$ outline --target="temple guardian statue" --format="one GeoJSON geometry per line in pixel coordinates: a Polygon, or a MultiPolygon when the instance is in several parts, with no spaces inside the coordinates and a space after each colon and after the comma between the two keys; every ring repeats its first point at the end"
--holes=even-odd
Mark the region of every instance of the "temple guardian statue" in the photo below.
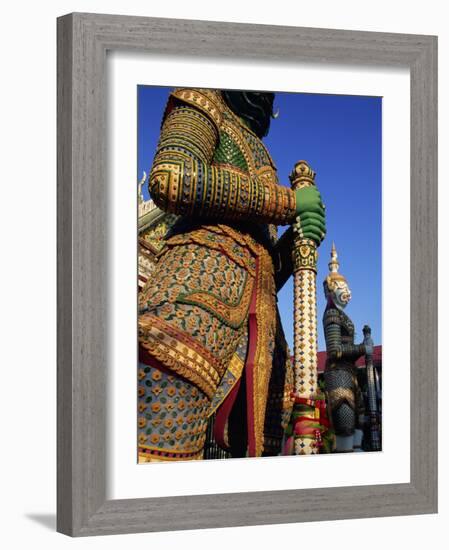
{"type": "Polygon", "coordinates": [[[327,401],[329,413],[336,437],[336,452],[349,452],[361,450],[363,434],[364,408],[363,397],[357,381],[355,361],[363,355],[372,358],[373,350],[372,341],[366,338],[363,344],[354,344],[354,325],[344,310],[351,298],[351,293],[345,277],[338,272],[339,266],[335,245],[333,243],[329,268],[329,273],[324,282],[324,290],[327,303],[323,318],[324,331],[327,351],[327,357],[324,376],[327,401]]]}
{"type": "Polygon", "coordinates": [[[278,242],[276,235],[276,225],[299,224],[302,235],[319,245],[325,234],[324,206],[316,187],[293,190],[279,184],[275,166],[262,140],[269,130],[275,94],[265,93],[180,88],[171,93],[163,116],[160,138],[149,179],[150,195],[158,207],[179,217],[169,232],[158,258],[157,268],[142,290],[139,319],[140,363],[138,393],[138,422],[139,462],[203,459],[208,418],[215,413],[215,440],[235,456],[275,455],[280,453],[283,435],[291,414],[293,382],[292,368],[277,308],[277,292],[289,275],[285,266],[291,266],[291,229],[278,242]]]}

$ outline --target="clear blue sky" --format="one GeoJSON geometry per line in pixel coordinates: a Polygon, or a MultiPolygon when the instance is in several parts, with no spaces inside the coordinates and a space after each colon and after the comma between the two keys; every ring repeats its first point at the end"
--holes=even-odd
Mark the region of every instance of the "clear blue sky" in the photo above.
{"type": "MultiPolygon", "coordinates": [[[[346,310],[356,326],[356,343],[363,340],[362,328],[364,324],[370,324],[375,344],[381,344],[381,163],[381,139],[382,99],[377,97],[290,93],[276,93],[275,108],[280,110],[279,118],[272,121],[269,135],[264,140],[277,166],[279,179],[283,185],[289,185],[288,176],[297,160],[305,159],[317,173],[316,182],[326,205],[327,235],[319,250],[318,276],[317,281],[319,350],[325,349],[322,325],[322,317],[325,305],[322,283],[328,271],[331,245],[335,241],[339,257],[340,271],[347,278],[353,297],[346,310]]],[[[170,88],[138,86],[138,143],[137,176],[139,180],[143,171],[149,172],[158,140],[161,119],[170,88]]],[[[291,349],[293,337],[292,283],[291,278],[279,294],[279,305],[285,333],[291,349]]]]}

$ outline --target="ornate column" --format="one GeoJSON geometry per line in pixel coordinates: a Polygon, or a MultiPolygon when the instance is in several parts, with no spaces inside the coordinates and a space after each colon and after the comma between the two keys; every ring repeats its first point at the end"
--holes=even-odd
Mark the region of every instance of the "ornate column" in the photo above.
{"type": "MultiPolygon", "coordinates": [[[[317,308],[316,301],[317,247],[314,241],[301,236],[300,226],[295,226],[295,235],[293,249],[294,294],[294,384],[295,388],[294,425],[294,454],[315,454],[319,453],[321,432],[319,427],[320,407],[324,404],[317,401],[317,308]]],[[[315,185],[315,173],[306,161],[299,161],[295,166],[290,177],[292,190],[315,185]]]]}

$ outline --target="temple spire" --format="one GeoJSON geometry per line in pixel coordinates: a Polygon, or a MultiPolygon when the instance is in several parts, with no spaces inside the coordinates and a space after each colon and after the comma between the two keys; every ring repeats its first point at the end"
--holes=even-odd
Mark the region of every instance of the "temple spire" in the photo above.
{"type": "Polygon", "coordinates": [[[138,203],[140,204],[145,202],[145,200],[143,194],[142,189],[145,183],[147,176],[146,172],[144,170],[142,176],[142,177],[138,184],[138,203]]]}

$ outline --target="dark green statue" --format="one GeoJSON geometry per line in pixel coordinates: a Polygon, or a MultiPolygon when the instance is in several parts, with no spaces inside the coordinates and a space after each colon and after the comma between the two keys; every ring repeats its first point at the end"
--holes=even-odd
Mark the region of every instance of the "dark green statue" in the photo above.
{"type": "Polygon", "coordinates": [[[354,344],[354,325],[344,310],[351,298],[351,293],[345,277],[338,272],[339,265],[335,246],[333,244],[329,266],[329,273],[324,282],[324,289],[327,303],[323,318],[324,331],[327,351],[327,358],[324,377],[325,381],[325,389],[329,413],[336,438],[336,452],[351,452],[355,450],[361,450],[363,434],[364,410],[363,398],[357,379],[355,362],[363,355],[372,356],[373,352],[372,342],[368,340],[361,344],[354,344]]]}

